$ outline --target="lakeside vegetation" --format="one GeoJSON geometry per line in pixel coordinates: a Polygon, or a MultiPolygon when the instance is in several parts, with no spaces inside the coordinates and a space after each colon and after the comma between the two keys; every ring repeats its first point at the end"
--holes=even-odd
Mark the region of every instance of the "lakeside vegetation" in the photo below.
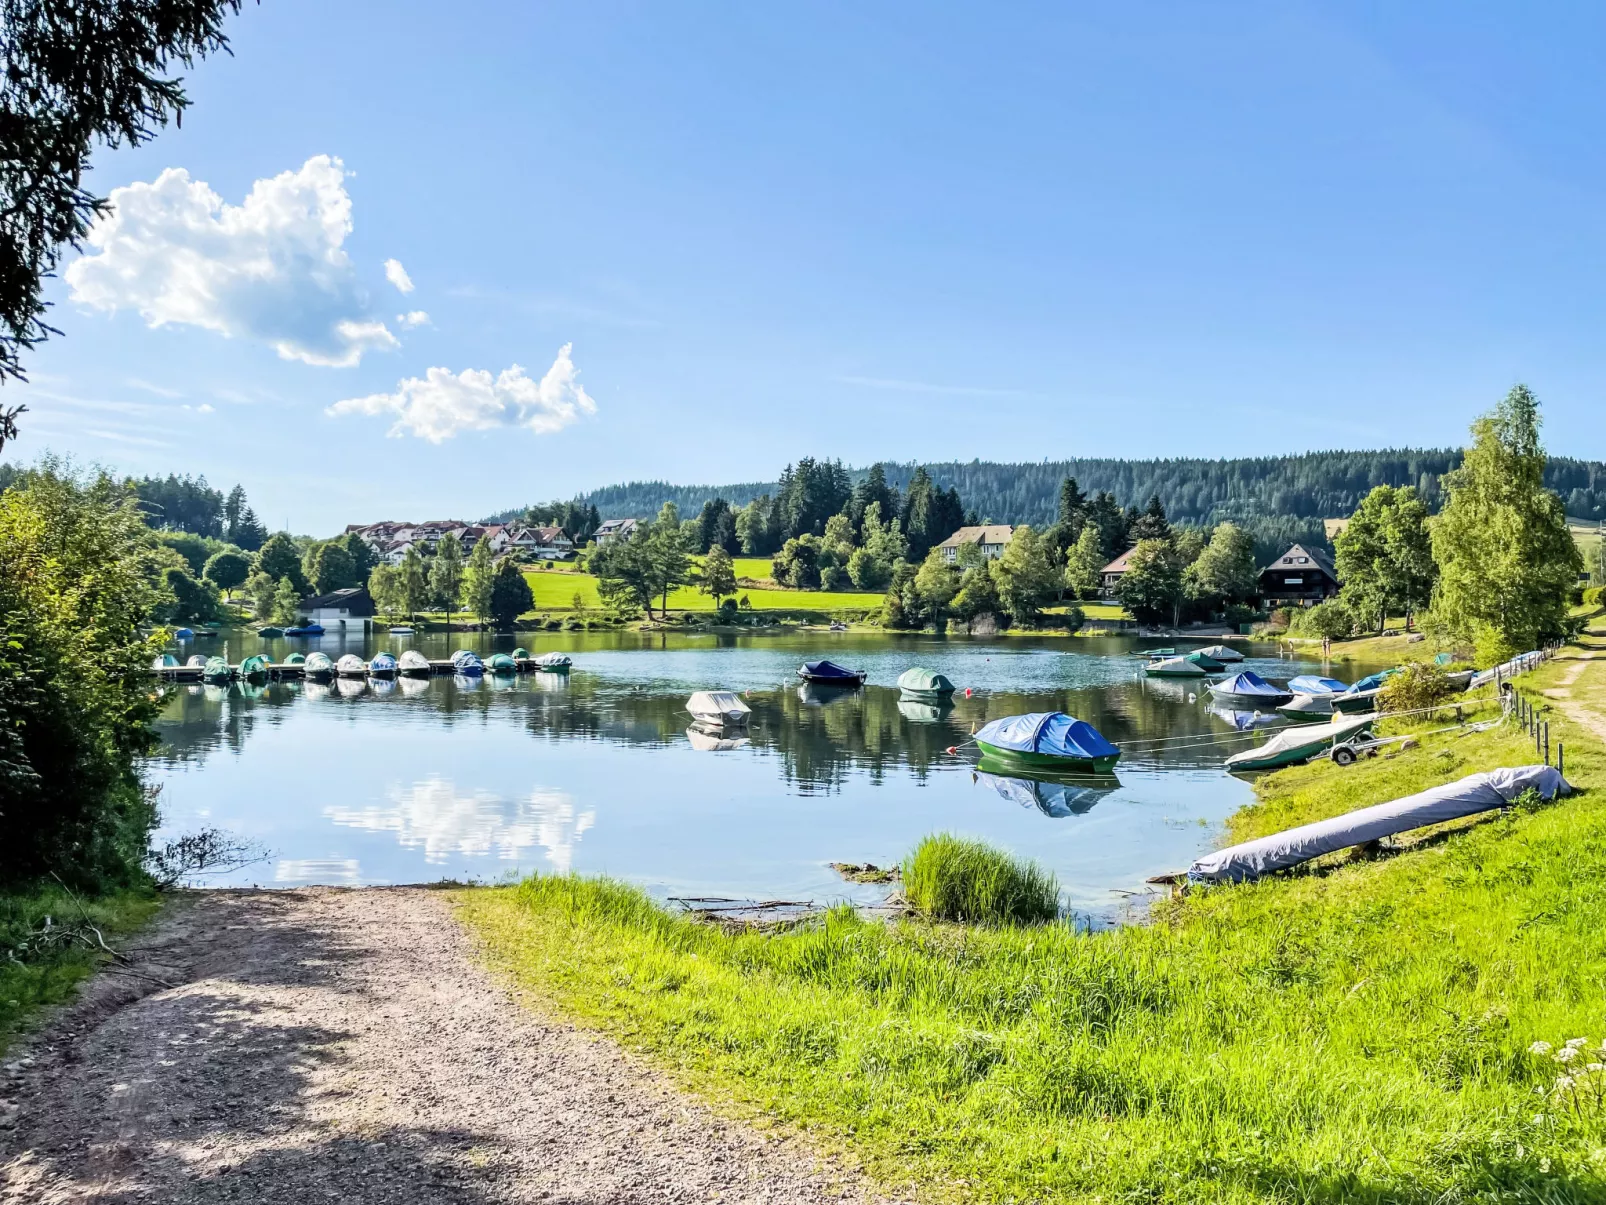
{"type": "MultiPolygon", "coordinates": [[[[1528,1051],[1533,1042],[1606,1039],[1596,986],[1605,975],[1606,751],[1591,730],[1552,712],[1553,739],[1567,742],[1568,777],[1586,793],[1420,834],[1390,857],[1327,859],[1328,866],[1156,903],[1153,924],[1088,934],[1064,924],[965,927],[910,919],[883,925],[842,908],[790,932],[729,932],[664,910],[624,884],[556,875],[458,895],[459,913],[486,939],[493,959],[548,1010],[598,1028],[643,1052],[710,1099],[778,1121],[859,1157],[883,1183],[982,1200],[1328,1201],[1591,1200],[1606,1190],[1602,1115],[1552,1095],[1557,1065],[1528,1051]]],[[[1488,733],[1421,734],[1419,747],[1343,769],[1324,761],[1260,778],[1254,805],[1231,822],[1237,839],[1393,798],[1482,769],[1533,761],[1532,741],[1509,724],[1488,733]]],[[[1579,668],[1564,658],[1521,680],[1535,699],[1579,668]]],[[[1606,697],[1606,665],[1595,661],[1571,681],[1606,697]]]]}

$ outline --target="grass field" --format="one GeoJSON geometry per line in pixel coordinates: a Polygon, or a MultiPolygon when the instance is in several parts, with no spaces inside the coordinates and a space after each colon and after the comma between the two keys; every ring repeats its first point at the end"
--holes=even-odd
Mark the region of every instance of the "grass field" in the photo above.
{"type": "MultiPolygon", "coordinates": [[[[1199,892],[1158,908],[1155,924],[1090,935],[1060,925],[981,927],[865,921],[844,910],[792,933],[731,934],[668,914],[625,885],[560,876],[458,895],[460,914],[487,939],[493,955],[544,1007],[615,1035],[724,1107],[772,1118],[858,1156],[886,1184],[979,1201],[1600,1201],[1606,1193],[1606,1110],[1549,1092],[1559,1067],[1527,1052],[1535,1040],[1606,1039],[1606,752],[1598,736],[1556,711],[1553,739],[1567,741],[1569,778],[1588,791],[1553,805],[1490,817],[1376,860],[1199,892]]],[[[1533,761],[1532,744],[1510,726],[1486,734],[1426,736],[1421,747],[1340,770],[1328,761],[1260,778],[1256,805],[1234,818],[1234,836],[1247,836],[1392,798],[1484,768],[1533,761]]],[[[1606,667],[1557,660],[1522,681],[1524,691],[1566,690],[1606,667]]]]}
{"type": "MultiPolygon", "coordinates": [[[[748,596],[754,610],[813,610],[822,611],[879,609],[883,600],[882,594],[850,592],[798,591],[775,589],[741,588],[734,597],[748,596]]],[[[572,606],[573,595],[578,591],[585,607],[600,607],[594,576],[569,570],[533,570],[525,573],[534,595],[536,611],[566,610],[572,606]]],[[[713,611],[716,603],[710,596],[690,587],[684,587],[670,592],[669,605],[673,610],[713,611]]]]}

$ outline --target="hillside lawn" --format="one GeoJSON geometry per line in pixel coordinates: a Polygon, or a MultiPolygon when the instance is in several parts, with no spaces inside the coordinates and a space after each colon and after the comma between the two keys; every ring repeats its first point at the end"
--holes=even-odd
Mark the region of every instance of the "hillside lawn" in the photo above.
{"type": "MultiPolygon", "coordinates": [[[[1527,1051],[1532,1042],[1606,1038],[1600,988],[1606,969],[1606,709],[1606,661],[1582,661],[1606,642],[1589,641],[1520,680],[1523,692],[1552,703],[1552,742],[1566,742],[1568,778],[1584,792],[1558,802],[1455,823],[1370,860],[1334,855],[1319,869],[1157,902],[1152,924],[1087,935],[1064,923],[995,929],[861,919],[845,908],[790,932],[734,934],[672,914],[620,882],[553,875],[455,896],[460,915],[486,939],[492,957],[541,1008],[615,1036],[724,1109],[807,1132],[816,1144],[860,1160],[884,1184],[935,1198],[993,1201],[1600,1201],[1606,1194],[1606,1108],[1550,1093],[1559,1066],[1527,1051]]],[[[1482,769],[1534,762],[1533,742],[1509,722],[1490,732],[1423,735],[1421,746],[1342,769],[1324,761],[1258,778],[1255,804],[1232,818],[1231,837],[1244,838],[1401,796],[1482,769]]]]}

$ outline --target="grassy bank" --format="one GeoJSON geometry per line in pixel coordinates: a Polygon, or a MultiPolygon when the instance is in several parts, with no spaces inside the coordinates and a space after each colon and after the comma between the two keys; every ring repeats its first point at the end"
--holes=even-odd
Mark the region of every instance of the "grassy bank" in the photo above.
{"type": "Polygon", "coordinates": [[[127,890],[89,899],[74,897],[56,887],[24,893],[0,893],[0,976],[0,1055],[19,1032],[31,1024],[41,1009],[66,1000],[77,984],[107,958],[83,941],[64,935],[63,931],[84,931],[85,923],[94,925],[115,948],[116,941],[149,920],[160,905],[154,890],[127,890]]]}
{"type": "MultiPolygon", "coordinates": [[[[808,929],[775,935],[729,934],[669,915],[624,885],[555,876],[458,896],[462,914],[487,940],[493,957],[548,1008],[618,1036],[716,1100],[778,1119],[858,1156],[882,1179],[983,1200],[1315,1201],[1598,1200],[1606,1191],[1606,1118],[1538,1095],[1558,1069],[1526,1051],[1535,1040],[1606,1039],[1606,790],[1484,821],[1371,862],[1188,895],[1146,927],[1082,936],[1063,925],[984,928],[862,921],[844,909],[808,929]]],[[[1379,801],[1483,768],[1533,760],[1526,739],[1508,730],[1476,736],[1429,736],[1418,749],[1341,770],[1325,762],[1261,779],[1258,804],[1234,819],[1234,835],[1249,835],[1379,801]]],[[[1569,777],[1584,787],[1606,785],[1603,745],[1558,713],[1553,738],[1568,741],[1569,777]]],[[[1527,685],[1537,692],[1572,671],[1558,661],[1527,685]]]]}

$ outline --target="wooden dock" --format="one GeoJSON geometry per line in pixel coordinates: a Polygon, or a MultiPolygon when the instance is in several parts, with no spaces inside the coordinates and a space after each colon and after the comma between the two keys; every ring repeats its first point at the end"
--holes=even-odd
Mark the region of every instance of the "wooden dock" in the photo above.
{"type": "MultiPolygon", "coordinates": [[[[147,672],[159,681],[181,683],[199,683],[204,681],[204,666],[181,666],[151,667],[147,672]]],[[[261,679],[268,681],[298,681],[307,678],[305,663],[270,663],[261,679]]],[[[430,660],[429,665],[429,676],[451,676],[457,671],[452,660],[430,660]]],[[[517,659],[515,665],[519,673],[541,672],[544,668],[533,659],[517,659]]],[[[229,665],[229,681],[245,680],[238,665],[229,665]]],[[[332,668],[323,675],[331,679],[344,676],[332,668]]],[[[390,677],[407,677],[416,675],[403,671],[396,671],[390,677]]],[[[563,670],[546,672],[566,672],[566,666],[563,670]]]]}

